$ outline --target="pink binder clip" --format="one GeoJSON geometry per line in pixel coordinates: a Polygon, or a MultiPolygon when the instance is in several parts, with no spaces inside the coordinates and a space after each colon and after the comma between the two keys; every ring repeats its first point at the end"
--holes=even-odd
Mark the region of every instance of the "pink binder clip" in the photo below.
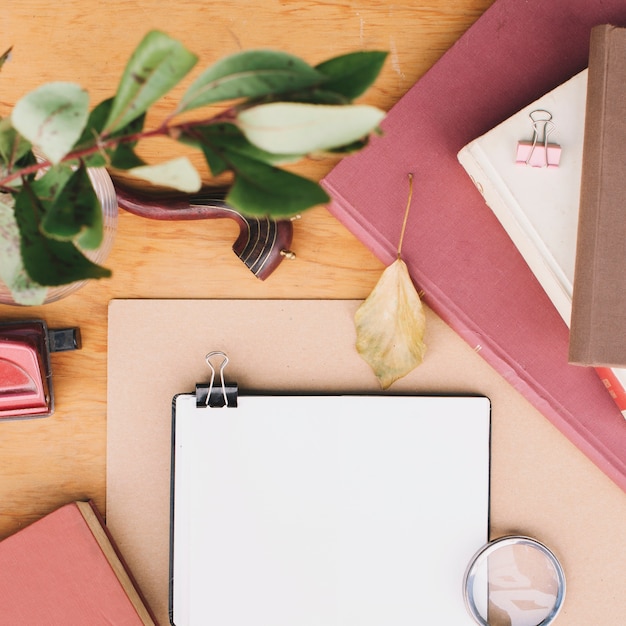
{"type": "Polygon", "coordinates": [[[557,143],[548,143],[548,138],[551,132],[555,129],[555,125],[552,121],[552,115],[546,110],[538,109],[533,111],[529,115],[533,128],[533,137],[531,141],[519,141],[517,145],[516,162],[520,164],[530,165],[532,167],[544,167],[553,168],[558,167],[561,153],[561,148],[557,143]]]}

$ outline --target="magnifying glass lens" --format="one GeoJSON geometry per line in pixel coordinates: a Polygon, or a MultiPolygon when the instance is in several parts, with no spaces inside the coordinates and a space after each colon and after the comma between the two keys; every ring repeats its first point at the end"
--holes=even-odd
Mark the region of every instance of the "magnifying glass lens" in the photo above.
{"type": "Polygon", "coordinates": [[[476,622],[485,626],[547,626],[556,616],[564,599],[565,583],[562,569],[557,559],[546,547],[532,539],[521,537],[507,537],[489,544],[475,556],[467,571],[465,581],[466,603],[476,622]]]}

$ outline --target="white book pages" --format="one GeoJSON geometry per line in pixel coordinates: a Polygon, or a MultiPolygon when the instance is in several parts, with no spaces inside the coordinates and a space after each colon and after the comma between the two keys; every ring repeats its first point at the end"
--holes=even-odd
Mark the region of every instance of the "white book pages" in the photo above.
{"type": "MultiPolygon", "coordinates": [[[[563,318],[569,327],[576,250],[586,95],[587,69],[572,78],[467,145],[458,153],[458,159],[483,195],[487,204],[501,223],[563,318]],[[561,146],[560,164],[556,168],[534,167],[515,162],[517,142],[531,140],[534,132],[530,113],[540,109],[550,112],[554,126],[547,139],[561,146]]],[[[542,149],[542,135],[541,128],[536,149],[542,149]]]]}

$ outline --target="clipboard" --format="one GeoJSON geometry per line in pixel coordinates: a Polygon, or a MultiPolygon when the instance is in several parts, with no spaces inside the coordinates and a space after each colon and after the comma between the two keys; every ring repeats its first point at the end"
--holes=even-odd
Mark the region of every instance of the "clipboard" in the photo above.
{"type": "Polygon", "coordinates": [[[379,626],[430,623],[472,624],[463,601],[462,582],[467,563],[488,536],[489,484],[490,402],[485,396],[359,395],[240,392],[236,383],[225,382],[226,355],[212,353],[206,357],[212,371],[210,382],[197,384],[195,393],[180,393],[173,398],[170,563],[170,622],[175,626],[379,626]],[[223,356],[218,379],[209,359],[223,356]]]}

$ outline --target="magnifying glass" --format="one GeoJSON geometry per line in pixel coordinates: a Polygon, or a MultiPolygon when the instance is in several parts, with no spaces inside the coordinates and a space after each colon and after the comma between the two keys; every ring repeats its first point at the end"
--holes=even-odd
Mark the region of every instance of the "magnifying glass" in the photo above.
{"type": "Polygon", "coordinates": [[[490,542],[475,554],[466,571],[464,579],[464,591],[466,607],[478,625],[485,626],[547,626],[553,622],[560,610],[564,600],[566,584],[563,569],[555,555],[545,546],[536,540],[522,536],[508,536],[490,542]]]}

